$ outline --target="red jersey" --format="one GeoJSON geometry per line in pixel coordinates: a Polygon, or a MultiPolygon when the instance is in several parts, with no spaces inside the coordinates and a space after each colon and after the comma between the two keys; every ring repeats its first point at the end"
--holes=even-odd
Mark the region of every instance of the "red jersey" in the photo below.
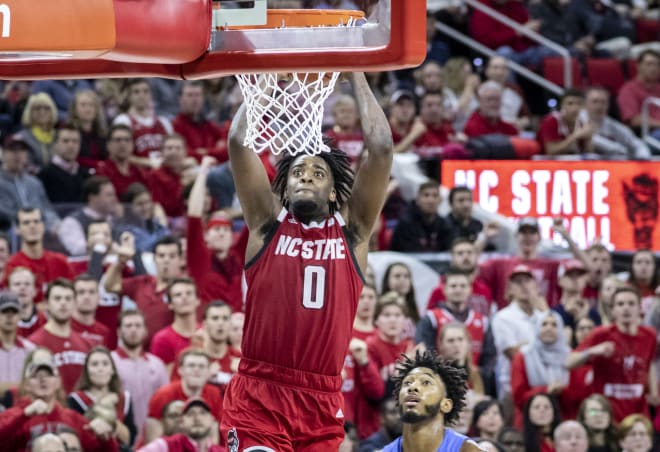
{"type": "Polygon", "coordinates": [[[440,125],[436,126],[426,123],[427,131],[415,141],[413,151],[421,158],[427,159],[437,157],[442,155],[443,147],[450,142],[450,136],[455,133],[451,122],[447,121],[443,121],[440,125]]]}
{"type": "Polygon", "coordinates": [[[358,163],[364,147],[364,139],[362,131],[358,129],[350,132],[344,132],[336,130],[334,128],[327,131],[324,135],[333,140],[337,148],[345,152],[350,158],[352,163],[358,163]]]}
{"type": "Polygon", "coordinates": [[[379,406],[377,402],[383,398],[385,391],[384,381],[381,379],[376,363],[370,360],[365,366],[359,366],[355,361],[352,355],[348,353],[345,358],[343,373],[343,379],[341,391],[344,399],[344,411],[345,420],[352,422],[356,425],[359,438],[363,439],[369,437],[379,429],[380,423],[379,406]]]}
{"type": "Polygon", "coordinates": [[[232,246],[226,258],[221,261],[212,254],[205,244],[204,235],[204,229],[201,219],[196,217],[188,217],[186,258],[187,268],[190,275],[194,280],[197,286],[197,291],[201,301],[200,312],[203,312],[204,306],[211,301],[219,299],[224,301],[231,307],[234,312],[243,312],[242,278],[248,234],[247,227],[243,230],[238,240],[232,246]]]}
{"type": "Polygon", "coordinates": [[[517,265],[522,264],[526,265],[531,268],[534,277],[537,283],[540,294],[545,297],[550,307],[556,306],[559,302],[560,297],[558,283],[558,277],[559,261],[544,258],[540,258],[525,260],[519,257],[513,257],[511,258],[501,258],[491,259],[481,264],[477,278],[492,289],[494,298],[499,310],[508,305],[508,300],[505,299],[505,290],[508,277],[511,272],[517,265]]]}
{"type": "MultiPolygon", "coordinates": [[[[555,111],[548,114],[541,120],[537,134],[537,140],[541,148],[541,153],[546,154],[545,145],[549,142],[560,142],[566,139],[572,132],[562,119],[560,113],[555,111]]],[[[562,154],[578,154],[586,151],[587,140],[581,139],[572,143],[569,149],[565,150],[562,154]]]]}
{"type": "MultiPolygon", "coordinates": [[[[482,350],[487,326],[487,318],[471,309],[470,308],[467,318],[464,322],[459,322],[464,324],[470,337],[471,350],[472,356],[472,362],[475,366],[479,361],[480,354],[482,350]]],[[[436,308],[429,311],[429,317],[433,325],[437,328],[436,344],[442,329],[447,323],[457,322],[456,318],[447,310],[440,308],[436,308]]],[[[439,344],[436,349],[440,349],[439,344]]]]}
{"type": "Polygon", "coordinates": [[[215,157],[219,164],[228,160],[227,140],[229,128],[229,122],[219,124],[200,118],[194,118],[190,115],[179,113],[172,122],[173,127],[176,132],[185,138],[189,156],[193,157],[200,163],[205,154],[215,157]]]}
{"type": "Polygon", "coordinates": [[[144,315],[148,332],[144,347],[148,346],[153,337],[157,332],[171,324],[173,320],[173,315],[169,307],[165,288],[160,291],[156,291],[156,286],[157,282],[155,277],[150,275],[142,275],[123,279],[122,286],[122,294],[127,296],[134,300],[138,308],[144,315]]]}
{"type": "Polygon", "coordinates": [[[177,173],[167,166],[163,166],[148,173],[149,186],[154,201],[160,204],[168,217],[182,217],[185,213],[185,204],[183,196],[183,185],[181,181],[182,175],[177,173]]]}
{"type": "Polygon", "coordinates": [[[595,328],[576,349],[582,351],[600,343],[608,341],[614,341],[614,354],[610,357],[594,357],[588,362],[593,366],[594,374],[593,388],[594,392],[605,395],[612,404],[615,419],[618,423],[629,414],[638,413],[648,415],[648,406],[645,399],[647,391],[649,371],[656,354],[656,334],[653,328],[645,326],[640,326],[636,335],[630,335],[623,333],[614,325],[595,328]]]}
{"type": "Polygon", "coordinates": [[[489,134],[501,134],[511,136],[516,136],[519,132],[515,126],[500,119],[493,119],[484,117],[479,111],[475,111],[469,118],[464,128],[463,132],[469,137],[476,137],[489,134]]]}
{"type": "Polygon", "coordinates": [[[98,305],[95,316],[96,320],[107,327],[109,334],[108,339],[109,343],[113,345],[112,349],[116,348],[117,340],[117,332],[119,315],[121,310],[121,300],[119,294],[110,293],[102,289],[100,295],[99,305],[98,305]]]}
{"type": "MultiPolygon", "coordinates": [[[[157,450],[165,450],[168,452],[196,452],[200,449],[196,441],[193,441],[191,438],[184,434],[179,433],[171,436],[162,436],[153,441],[159,443],[157,450]],[[165,448],[160,447],[162,443],[165,448]]],[[[205,448],[206,452],[226,452],[225,448],[219,445],[211,444],[209,440],[205,448]]]]}
{"type": "Polygon", "coordinates": [[[370,337],[376,334],[377,330],[375,329],[370,332],[367,332],[359,331],[354,328],[352,331],[352,337],[355,338],[365,341],[370,337]]]}
{"type": "Polygon", "coordinates": [[[130,125],[132,132],[135,147],[134,148],[135,156],[149,158],[151,152],[161,152],[162,146],[164,138],[169,134],[163,122],[159,117],[155,116],[154,117],[151,125],[147,126],[129,113],[127,115],[130,120],[130,125]]]}
{"type": "MultiPolygon", "coordinates": [[[[467,303],[469,308],[485,316],[489,316],[491,312],[491,307],[493,299],[492,291],[485,283],[477,278],[475,278],[472,283],[472,292],[467,303]]],[[[431,292],[427,306],[427,310],[440,307],[441,303],[447,300],[444,291],[444,283],[441,277],[440,284],[431,292]]]]}
{"type": "Polygon", "coordinates": [[[358,301],[363,285],[362,277],[349,243],[344,233],[345,222],[339,213],[308,225],[301,224],[286,209],[282,209],[270,239],[256,257],[247,264],[246,275],[248,288],[242,350],[243,358],[330,377],[337,380],[331,384],[339,391],[341,384],[341,373],[350,338],[358,301]]]}
{"type": "Polygon", "coordinates": [[[394,374],[396,362],[402,354],[410,350],[415,345],[411,339],[404,340],[396,344],[390,343],[383,340],[377,333],[367,339],[368,351],[370,360],[376,364],[383,382],[394,374]]]}
{"type": "Polygon", "coordinates": [[[29,257],[24,253],[20,251],[10,257],[5,267],[4,274],[9,276],[16,267],[24,267],[30,269],[35,276],[35,280],[36,292],[34,300],[38,302],[43,300],[48,283],[60,277],[68,279],[73,279],[73,272],[67,261],[67,257],[63,254],[44,250],[41,258],[37,259],[33,259],[29,257]]]}
{"type": "Polygon", "coordinates": [[[190,347],[191,339],[190,337],[185,337],[175,331],[171,325],[170,326],[163,328],[154,335],[151,341],[150,352],[161,359],[166,365],[175,361],[180,351],[190,347]]]}
{"type": "Polygon", "coordinates": [[[85,427],[89,424],[89,420],[80,414],[72,410],[55,403],[53,410],[47,414],[25,416],[24,411],[25,407],[33,401],[28,398],[19,405],[4,411],[0,417],[0,438],[2,438],[2,449],[14,452],[27,452],[31,450],[32,441],[42,434],[49,433],[57,433],[67,428],[76,432],[84,451],[105,452],[114,452],[119,450],[115,439],[101,440],[89,429],[85,427]]]}
{"type": "MultiPolygon", "coordinates": [[[[181,380],[162,387],[155,392],[149,401],[148,412],[148,417],[160,420],[162,415],[163,409],[169,402],[176,400],[187,401],[189,397],[184,393],[181,380]]],[[[208,404],[212,415],[220,422],[222,415],[222,394],[219,388],[209,384],[205,384],[201,392],[201,398],[208,404]]]]}
{"type": "Polygon", "coordinates": [[[63,389],[67,394],[72,392],[83,370],[85,359],[92,346],[77,333],[72,331],[68,338],[59,337],[51,333],[42,327],[30,336],[28,339],[36,345],[47,348],[54,354],[54,361],[57,366],[61,379],[63,389]]]}
{"type": "Polygon", "coordinates": [[[129,164],[128,174],[120,171],[116,164],[112,159],[109,159],[104,161],[99,162],[97,166],[97,175],[100,175],[108,177],[112,183],[115,189],[118,198],[122,196],[127,189],[132,183],[139,182],[148,187],[148,183],[145,175],[140,168],[133,164],[129,164]]]}
{"type": "Polygon", "coordinates": [[[28,337],[44,325],[46,324],[47,320],[46,315],[35,307],[32,316],[27,320],[19,320],[18,325],[17,331],[17,335],[26,338],[28,337]]]}
{"type": "Polygon", "coordinates": [[[80,335],[81,337],[89,342],[91,346],[102,345],[112,351],[116,345],[111,343],[111,337],[110,330],[104,325],[98,321],[94,321],[93,325],[86,325],[81,323],[74,318],[71,318],[71,329],[80,335]]]}

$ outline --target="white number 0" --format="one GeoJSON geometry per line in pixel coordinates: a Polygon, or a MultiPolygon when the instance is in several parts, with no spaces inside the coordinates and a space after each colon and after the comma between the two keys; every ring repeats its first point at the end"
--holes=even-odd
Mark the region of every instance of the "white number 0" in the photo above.
{"type": "Polygon", "coordinates": [[[311,265],[305,267],[304,273],[303,290],[303,307],[310,309],[320,309],[324,306],[325,284],[325,268],[311,265]],[[315,290],[313,290],[315,285],[315,290]]]}

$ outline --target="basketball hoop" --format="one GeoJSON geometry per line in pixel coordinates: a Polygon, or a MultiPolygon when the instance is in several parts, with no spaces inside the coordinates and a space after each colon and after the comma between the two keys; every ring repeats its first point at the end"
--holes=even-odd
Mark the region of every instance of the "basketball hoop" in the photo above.
{"type": "MultiPolygon", "coordinates": [[[[323,142],[322,127],[324,103],[333,91],[340,72],[292,72],[285,75],[281,73],[241,74],[236,75],[245,102],[247,119],[247,130],[244,144],[257,153],[267,150],[277,155],[284,152],[294,155],[305,153],[312,156],[331,149],[323,142]]],[[[360,11],[326,10],[268,10],[269,17],[267,26],[274,28],[285,27],[309,27],[313,26],[342,27],[354,26],[358,20],[364,19],[364,13],[360,11]]]]}

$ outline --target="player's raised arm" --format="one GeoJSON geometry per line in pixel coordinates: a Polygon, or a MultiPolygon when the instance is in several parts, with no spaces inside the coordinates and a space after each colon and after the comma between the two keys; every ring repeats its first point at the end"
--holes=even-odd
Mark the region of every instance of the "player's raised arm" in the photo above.
{"type": "Polygon", "coordinates": [[[380,213],[386,198],[387,188],[389,182],[393,151],[392,133],[385,114],[372,93],[364,73],[353,73],[352,78],[352,83],[358,106],[363,132],[365,146],[368,151],[367,158],[360,166],[356,176],[351,197],[348,204],[348,221],[360,241],[367,242],[375,222],[380,213]]]}
{"type": "Polygon", "coordinates": [[[246,109],[244,103],[236,113],[231,126],[229,136],[229,157],[237,194],[242,208],[245,221],[251,231],[257,231],[263,226],[276,218],[279,208],[279,203],[271,191],[271,186],[261,160],[256,153],[244,145],[244,141],[247,127],[246,109]]]}

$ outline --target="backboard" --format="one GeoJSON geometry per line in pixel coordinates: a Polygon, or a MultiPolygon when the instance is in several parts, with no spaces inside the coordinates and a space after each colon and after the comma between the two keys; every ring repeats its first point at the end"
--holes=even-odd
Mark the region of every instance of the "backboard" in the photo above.
{"type": "Polygon", "coordinates": [[[53,2],[38,0],[0,0],[0,79],[76,78],[148,76],[187,79],[203,79],[239,73],[273,72],[364,71],[390,70],[419,65],[426,55],[426,0],[139,0],[60,0],[53,2]]]}

